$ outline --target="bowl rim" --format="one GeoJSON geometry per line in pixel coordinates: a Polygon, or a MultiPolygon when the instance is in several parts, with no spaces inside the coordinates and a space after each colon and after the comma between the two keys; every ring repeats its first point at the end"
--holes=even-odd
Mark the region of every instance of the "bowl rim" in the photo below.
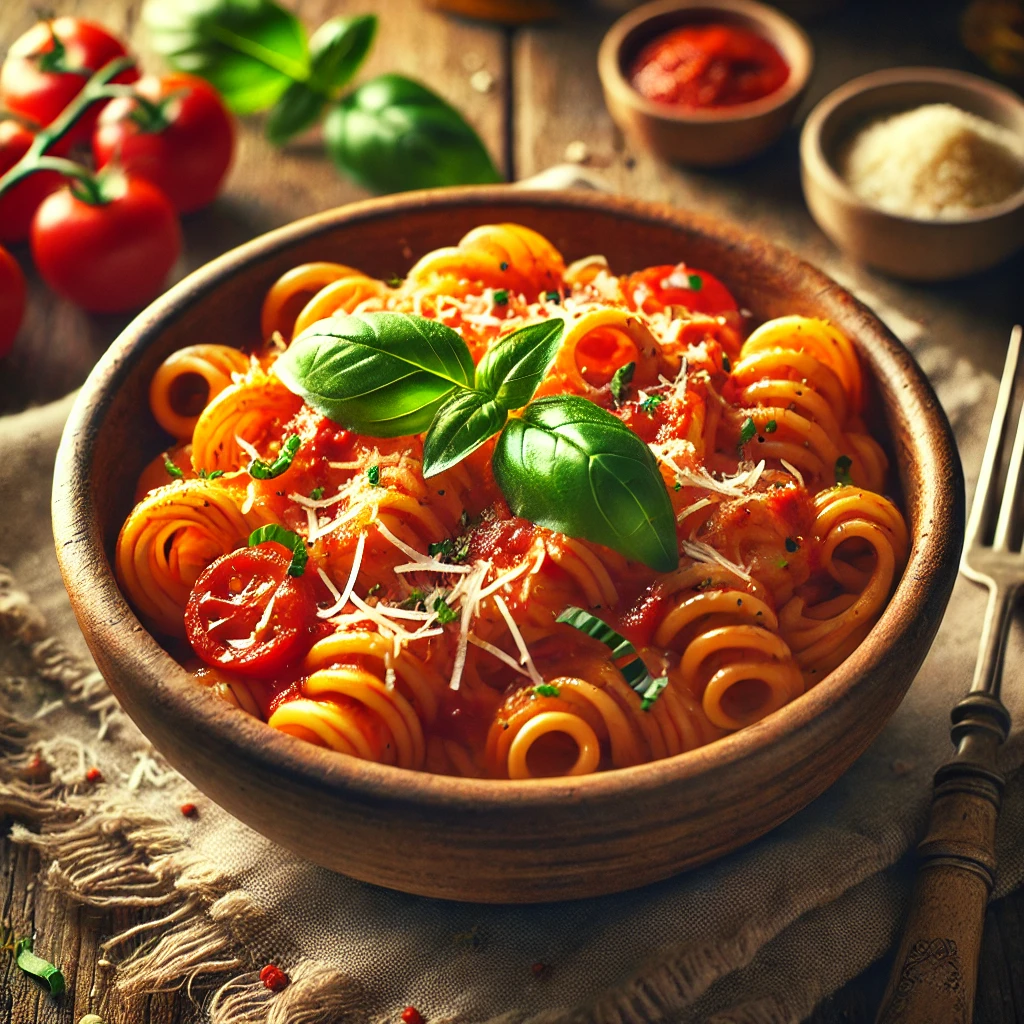
{"type": "Polygon", "coordinates": [[[832,704],[848,700],[853,689],[909,634],[939,588],[951,589],[959,560],[963,520],[963,475],[951,428],[928,380],[909,352],[871,311],[824,273],[782,247],[715,217],[604,193],[526,190],[504,186],[470,186],[412,192],[353,203],[297,220],[236,247],[186,276],[137,316],[105,352],[81,388],[67,420],[56,458],[52,511],[57,560],[84,633],[108,633],[113,625],[135,639],[117,659],[134,686],[161,686],[175,713],[191,719],[210,741],[280,776],[372,806],[415,806],[460,813],[495,812],[564,803],[596,805],[620,799],[623,790],[655,792],[733,763],[756,759],[781,738],[811,725],[832,704]],[[836,293],[864,318],[873,335],[872,354],[879,375],[904,381],[898,396],[919,411],[923,421],[908,443],[921,465],[947,464],[949,473],[919,473],[920,517],[908,564],[886,608],[867,637],[841,666],[809,691],[761,721],[703,747],[663,759],[579,777],[521,780],[473,779],[405,769],[341,755],[271,729],[197,685],[140,621],[118,587],[92,507],[89,468],[107,409],[118,386],[150,342],[195,301],[206,297],[231,276],[292,245],[380,216],[397,219],[405,212],[432,210],[441,214],[451,206],[567,207],[642,218],[678,230],[704,233],[732,249],[765,248],[778,273],[805,273],[821,293],[836,293]],[[956,530],[936,530],[927,525],[945,510],[956,530]],[[74,596],[87,587],[88,601],[74,596]]]}
{"type": "MultiPolygon", "coordinates": [[[[895,213],[862,198],[846,183],[824,151],[822,136],[828,124],[837,118],[842,122],[844,106],[856,97],[871,92],[884,96],[892,87],[914,84],[958,87],[985,97],[1006,108],[1016,109],[1024,121],[1024,101],[1008,88],[977,75],[954,69],[922,65],[883,69],[862,75],[848,81],[823,97],[808,115],[800,135],[800,155],[802,168],[835,199],[889,222],[927,229],[932,227],[949,229],[995,221],[1024,208],[1024,186],[998,203],[990,204],[967,216],[946,219],[917,217],[895,213]]],[[[953,102],[937,97],[932,102],[953,102]]]]}
{"type": "Polygon", "coordinates": [[[796,101],[807,86],[814,67],[814,49],[809,37],[802,27],[782,12],[756,0],[653,0],[620,17],[602,38],[598,53],[599,75],[606,89],[613,91],[618,98],[649,117],[671,124],[695,126],[699,125],[738,124],[758,119],[796,101]],[[678,14],[683,16],[681,24],[688,20],[685,15],[702,11],[734,14],[751,20],[771,34],[758,33],[778,48],[774,35],[786,36],[791,46],[782,53],[790,70],[789,78],[780,88],[759,99],[729,107],[704,110],[681,108],[648,99],[636,90],[623,73],[621,63],[623,47],[632,34],[652,19],[678,14]]]}

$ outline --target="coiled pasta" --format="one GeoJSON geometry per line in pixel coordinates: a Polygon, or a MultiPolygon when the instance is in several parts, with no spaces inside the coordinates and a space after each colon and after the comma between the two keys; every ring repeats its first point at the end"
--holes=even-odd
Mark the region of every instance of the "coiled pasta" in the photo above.
{"type": "Polygon", "coordinates": [[[137,503],[119,535],[114,564],[125,594],[155,630],[180,638],[187,605],[194,678],[222,699],[280,732],[337,752],[402,768],[495,779],[584,775],[685,753],[762,720],[806,692],[850,655],[881,615],[908,555],[908,531],[898,508],[882,494],[889,469],[884,451],[865,426],[869,386],[853,343],[828,322],[794,314],[746,330],[746,315],[719,280],[684,265],[651,267],[616,277],[602,256],[566,263],[547,238],[519,224],[478,226],[453,245],[425,254],[396,287],[343,264],[313,261],[285,272],[266,294],[254,357],[219,345],[195,345],[165,360],[152,382],[152,412],[171,440],[140,476],[137,503]],[[661,574],[606,547],[514,517],[491,472],[492,440],[437,477],[423,477],[423,439],[362,437],[308,407],[275,375],[274,362],[293,337],[335,317],[376,310],[431,316],[459,333],[476,362],[515,329],[558,315],[565,323],[559,346],[534,395],[577,394],[609,411],[651,447],[672,503],[680,554],[679,569],[661,574]]]}

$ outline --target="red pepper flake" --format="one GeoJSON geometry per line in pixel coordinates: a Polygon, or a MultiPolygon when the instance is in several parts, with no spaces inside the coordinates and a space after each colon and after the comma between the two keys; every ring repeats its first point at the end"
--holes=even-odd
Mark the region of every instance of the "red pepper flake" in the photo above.
{"type": "Polygon", "coordinates": [[[538,961],[531,966],[531,970],[534,976],[539,978],[547,972],[547,965],[538,961]]]}
{"type": "Polygon", "coordinates": [[[273,964],[268,964],[261,969],[259,977],[264,986],[269,990],[273,992],[278,992],[284,989],[288,985],[290,980],[285,972],[273,964]]]}
{"type": "Polygon", "coordinates": [[[418,1009],[413,1006],[406,1006],[401,1013],[401,1020],[406,1024],[424,1024],[424,1018],[418,1009]]]}
{"type": "Polygon", "coordinates": [[[97,766],[92,766],[87,771],[85,775],[86,781],[90,783],[95,784],[102,782],[104,779],[102,771],[97,766]]]}
{"type": "Polygon", "coordinates": [[[194,803],[188,802],[180,805],[180,811],[182,815],[190,818],[198,816],[198,809],[194,803]]]}

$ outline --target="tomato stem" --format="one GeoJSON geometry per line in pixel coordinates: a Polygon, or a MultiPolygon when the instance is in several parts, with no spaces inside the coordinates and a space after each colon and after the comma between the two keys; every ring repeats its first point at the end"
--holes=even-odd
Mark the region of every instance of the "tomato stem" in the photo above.
{"type": "Polygon", "coordinates": [[[94,73],[76,97],[51,124],[39,132],[28,150],[21,159],[0,178],[0,197],[28,176],[41,170],[56,170],[83,183],[84,191],[91,195],[95,190],[97,197],[100,193],[94,188],[95,176],[85,168],[71,161],[44,156],[46,150],[67,134],[93,103],[104,98],[111,79],[136,64],[133,58],[125,56],[112,60],[94,73]]]}

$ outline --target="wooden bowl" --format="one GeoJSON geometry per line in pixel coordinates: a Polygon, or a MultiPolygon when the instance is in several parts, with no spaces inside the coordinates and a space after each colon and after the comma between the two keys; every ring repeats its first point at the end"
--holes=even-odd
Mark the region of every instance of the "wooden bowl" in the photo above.
{"type": "Polygon", "coordinates": [[[486,902],[537,902],[597,895],[642,885],[720,856],[771,829],[822,793],[862,752],[897,707],[932,641],[956,575],[964,524],[963,476],[949,425],[928,382],[912,358],[874,315],[837,284],[784,249],[700,215],[611,196],[479,187],[423,192],[367,201],[309,217],[240,246],[187,277],[144,311],[110,347],[86,382],[70,415],[57,458],[53,509],[56,546],[65,584],[96,662],[125,709],[170,763],[217,803],[258,831],[302,856],[360,879],[412,893],[486,902]],[[796,312],[828,318],[858,343],[885,414],[877,430],[889,439],[913,539],[909,565],[888,608],[863,644],[839,669],[805,695],[753,726],[689,753],[643,765],[579,778],[499,782],[448,777],[384,766],[331,752],[270,729],[199,686],[143,627],[116,584],[110,561],[141,467],[168,443],[149,414],[147,395],[151,374],[170,352],[204,339],[242,345],[257,340],[261,296],[282,271],[308,260],[338,260],[382,277],[406,271],[423,252],[455,242],[474,225],[504,221],[520,222],[545,233],[569,260],[600,251],[621,271],[683,259],[720,277],[759,319],[796,312]]]}
{"type": "Polygon", "coordinates": [[[1001,203],[984,207],[971,216],[954,220],[929,220],[896,215],[866,202],[853,192],[837,171],[837,153],[854,132],[874,118],[904,111],[928,103],[947,102],[1005,127],[1024,137],[1024,102],[1008,89],[971,74],[942,68],[906,67],[875,72],[854,79],[825,97],[812,111],[803,128],[800,145],[802,182],[807,205],[822,230],[852,258],[903,279],[929,281],[957,278],[994,266],[1024,245],[1024,188],[1001,203]]]}
{"type": "Polygon", "coordinates": [[[598,68],[607,107],[617,125],[641,146],[669,161],[696,166],[721,166],[735,164],[754,156],[776,141],[788,125],[808,83],[813,65],[813,49],[807,36],[797,24],[776,9],[750,0],[657,0],[637,8],[616,22],[602,40],[598,56],[598,68]],[[789,78],[780,89],[755,102],[711,110],[687,110],[647,99],[634,88],[626,76],[626,70],[646,42],[682,24],[709,21],[729,23],[752,30],[774,44],[791,69],[789,78]]]}

